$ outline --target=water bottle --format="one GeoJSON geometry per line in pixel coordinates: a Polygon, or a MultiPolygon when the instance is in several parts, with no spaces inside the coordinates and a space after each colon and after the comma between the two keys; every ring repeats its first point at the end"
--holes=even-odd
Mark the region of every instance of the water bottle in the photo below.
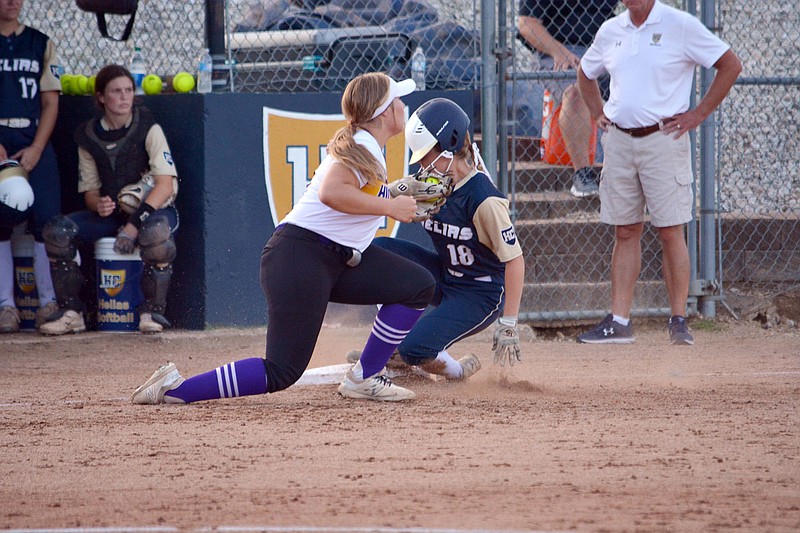
{"type": "Polygon", "coordinates": [[[213,65],[211,56],[207,47],[201,53],[198,60],[197,89],[197,92],[203,94],[212,92],[212,71],[213,65]]]}
{"type": "Polygon", "coordinates": [[[142,87],[142,82],[147,72],[145,62],[140,48],[135,46],[135,50],[130,62],[129,71],[133,77],[135,86],[135,94],[144,94],[142,87]]]}
{"type": "Polygon", "coordinates": [[[418,46],[413,54],[411,58],[411,75],[416,85],[416,91],[424,91],[426,88],[426,80],[427,60],[424,52],[421,46],[418,46]]]}
{"type": "Polygon", "coordinates": [[[540,159],[545,161],[546,155],[546,147],[550,134],[553,119],[554,109],[554,100],[551,93],[548,89],[545,89],[543,99],[543,113],[541,134],[540,147],[540,159]]]}

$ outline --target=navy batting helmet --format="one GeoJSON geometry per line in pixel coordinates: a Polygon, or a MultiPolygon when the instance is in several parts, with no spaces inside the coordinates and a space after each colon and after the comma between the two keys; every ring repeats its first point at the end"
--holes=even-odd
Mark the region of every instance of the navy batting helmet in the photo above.
{"type": "Polygon", "coordinates": [[[408,164],[414,164],[427,154],[434,146],[438,146],[441,151],[454,154],[460,151],[464,146],[470,123],[469,117],[459,106],[449,99],[441,98],[435,98],[425,103],[416,110],[409,119],[405,129],[406,142],[413,153],[408,164]]]}

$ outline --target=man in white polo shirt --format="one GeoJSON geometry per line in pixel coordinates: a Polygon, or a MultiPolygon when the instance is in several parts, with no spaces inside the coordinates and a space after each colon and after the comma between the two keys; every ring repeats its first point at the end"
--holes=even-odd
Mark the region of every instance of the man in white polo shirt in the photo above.
{"type": "Polygon", "coordinates": [[[635,285],[641,269],[641,237],[646,208],[658,232],[662,247],[664,277],[672,315],[669,322],[670,344],[694,344],[685,319],[690,273],[689,255],[684,235],[684,225],[692,219],[693,195],[689,132],[702,123],[718,106],[728,93],[741,70],[741,63],[730,47],[714,35],[695,17],[654,0],[623,0],[626,11],[603,24],[582,60],[578,73],[578,86],[592,116],[607,134],[603,138],[605,156],[600,185],[601,221],[615,226],[615,245],[612,257],[612,292],[611,313],[595,328],[578,336],[578,343],[630,343],[634,341],[630,315],[635,285]],[[693,110],[689,108],[695,65],[716,69],[716,75],[707,93],[693,110]],[[606,71],[611,77],[609,101],[604,105],[596,79],[606,71]]]}

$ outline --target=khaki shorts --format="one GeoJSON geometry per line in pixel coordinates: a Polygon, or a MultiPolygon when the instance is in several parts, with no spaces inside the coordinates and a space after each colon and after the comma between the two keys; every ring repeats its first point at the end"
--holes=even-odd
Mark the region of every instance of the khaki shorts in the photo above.
{"type": "Polygon", "coordinates": [[[625,225],[643,222],[647,211],[653,226],[666,227],[684,224],[692,220],[694,199],[693,176],[691,167],[689,134],[685,134],[677,140],[658,131],[642,138],[635,138],[610,126],[607,134],[601,138],[605,155],[601,177],[599,194],[601,202],[601,222],[613,225],[625,225]]]}

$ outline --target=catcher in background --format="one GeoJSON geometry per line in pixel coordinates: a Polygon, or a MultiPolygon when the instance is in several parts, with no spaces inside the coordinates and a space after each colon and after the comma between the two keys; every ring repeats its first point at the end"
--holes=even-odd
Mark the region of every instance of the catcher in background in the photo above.
{"type": "Polygon", "coordinates": [[[116,236],[114,251],[120,254],[132,254],[138,244],[144,265],[141,283],[144,302],[140,307],[139,330],[144,333],[157,333],[169,324],[164,315],[176,249],[173,234],[178,227],[178,214],[173,202],[177,193],[177,173],[165,135],[146,107],[134,105],[134,81],[128,70],[118,65],[107,65],[97,73],[95,100],[103,114],[99,119],[93,119],[80,125],[75,132],[79,158],[79,174],[78,191],[83,193],[88,210],[55,217],[48,222],[43,233],[57,299],[64,313],[60,318],[42,325],[38,330],[46,336],[85,331],[84,305],[80,298],[84,277],[75,259],[79,243],[88,245],[104,237],[116,236]]]}
{"type": "Polygon", "coordinates": [[[381,370],[433,297],[435,282],[429,272],[416,263],[371,244],[386,215],[402,222],[410,222],[416,214],[416,202],[410,196],[390,196],[383,151],[388,140],[404,131],[405,113],[400,97],[410,94],[416,86],[412,80],[397,82],[382,73],[366,73],[352,79],[345,89],[340,106],[348,124],[338,130],[327,146],[327,153],[299,201],[278,225],[261,253],[260,280],[268,305],[268,324],[265,356],[238,360],[184,380],[173,363],[166,363],[132,394],[133,404],[183,403],[277,392],[294,384],[302,375],[311,359],[329,302],[362,305],[383,304],[375,320],[359,363],[348,371],[338,389],[343,397],[397,402],[415,397],[412,391],[395,385],[381,370]]]}
{"type": "MultiPolygon", "coordinates": [[[[524,279],[524,257],[508,213],[508,200],[496,187],[485,169],[476,144],[470,142],[468,115],[450,99],[437,98],[424,103],[411,116],[405,130],[406,141],[412,152],[410,163],[420,162],[420,176],[429,181],[453,182],[454,190],[433,215],[421,223],[433,242],[435,252],[408,241],[390,238],[376,238],[375,245],[413,260],[428,269],[437,281],[436,293],[431,308],[419,320],[397,350],[404,363],[455,380],[466,379],[480,369],[480,360],[473,354],[456,361],[448,352],[451,345],[488,327],[499,317],[494,336],[494,362],[512,365],[520,359],[519,338],[516,326],[524,279]]],[[[357,360],[358,352],[348,353],[349,362],[357,360]]]]}

